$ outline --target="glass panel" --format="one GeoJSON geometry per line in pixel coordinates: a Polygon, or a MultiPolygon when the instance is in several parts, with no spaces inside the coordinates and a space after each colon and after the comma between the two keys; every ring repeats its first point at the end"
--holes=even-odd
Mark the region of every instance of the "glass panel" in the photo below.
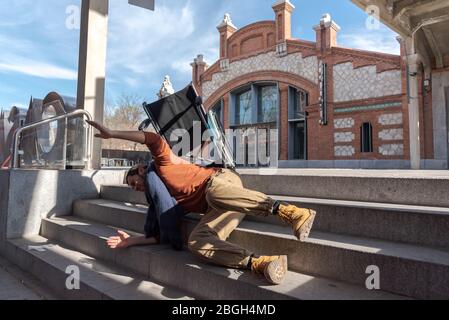
{"type": "Polygon", "coordinates": [[[277,118],[278,94],[276,86],[267,86],[259,88],[259,96],[258,117],[258,121],[263,123],[264,122],[276,122],[277,118]]]}
{"type": "Polygon", "coordinates": [[[219,102],[212,107],[212,111],[214,112],[216,117],[221,124],[223,125],[222,112],[222,101],[220,100],[219,102]]]}
{"type": "Polygon", "coordinates": [[[218,149],[216,154],[211,152],[211,156],[215,157],[215,161],[219,160],[224,161],[226,165],[234,167],[235,166],[230,146],[227,139],[225,132],[222,126],[218,121],[217,114],[213,111],[209,111],[207,115],[208,117],[208,123],[210,127],[211,132],[215,140],[215,144],[214,149],[218,149]]]}
{"type": "Polygon", "coordinates": [[[258,145],[258,162],[259,166],[269,166],[270,162],[269,163],[270,151],[270,132],[269,128],[258,128],[258,133],[257,137],[258,145]]]}
{"type": "Polygon", "coordinates": [[[83,115],[78,117],[68,119],[67,132],[67,145],[66,164],[67,168],[84,168],[87,164],[87,149],[88,126],[84,120],[83,115]]]}
{"type": "Polygon", "coordinates": [[[308,101],[307,93],[303,92],[304,91],[297,90],[294,95],[294,104],[293,115],[293,119],[301,119],[305,118],[305,108],[307,105],[307,99],[308,101]]]}
{"type": "Polygon", "coordinates": [[[292,124],[293,128],[294,147],[293,148],[293,158],[296,159],[305,159],[305,124],[303,121],[299,121],[292,124]]]}
{"type": "Polygon", "coordinates": [[[252,102],[252,94],[251,90],[250,90],[243,93],[237,95],[236,100],[236,119],[235,119],[237,124],[250,124],[252,121],[252,112],[251,108],[252,102]]]}
{"type": "MultiPolygon", "coordinates": [[[[54,121],[50,123],[43,125],[36,130],[37,134],[37,140],[40,147],[44,153],[49,153],[52,149],[55,143],[58,129],[58,121],[54,121]]],[[[42,114],[42,120],[43,120],[57,116],[57,113],[53,105],[48,105],[44,110],[42,114]]]]}
{"type": "MultiPolygon", "coordinates": [[[[35,128],[27,129],[22,133],[19,145],[20,168],[34,168],[57,169],[61,170],[65,169],[66,145],[65,124],[65,120],[57,120],[35,128]]],[[[45,109],[49,109],[48,119],[52,113],[52,107],[48,107],[45,109]]],[[[44,118],[44,113],[42,113],[42,118],[44,118]]]]}

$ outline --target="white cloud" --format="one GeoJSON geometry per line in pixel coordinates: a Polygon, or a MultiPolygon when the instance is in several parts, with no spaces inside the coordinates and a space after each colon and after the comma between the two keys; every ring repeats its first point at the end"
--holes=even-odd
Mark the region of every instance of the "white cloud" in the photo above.
{"type": "Polygon", "coordinates": [[[188,60],[181,59],[179,60],[173,61],[171,64],[171,70],[172,68],[175,72],[186,73],[191,73],[192,71],[192,69],[190,65],[192,59],[188,60]]]}
{"type": "MultiPolygon", "coordinates": [[[[107,68],[108,84],[115,84],[108,90],[127,90],[118,88],[118,82],[128,85],[134,90],[139,88],[146,87],[150,90],[158,89],[165,75],[169,75],[179,87],[191,81],[191,63],[197,54],[202,53],[206,59],[212,61],[218,58],[218,44],[219,36],[217,30],[202,19],[198,19],[198,7],[196,2],[192,1],[181,2],[176,6],[170,1],[160,3],[154,12],[130,6],[125,2],[118,1],[111,3],[108,48],[108,55],[107,68]]],[[[207,19],[219,21],[223,13],[213,12],[207,19]]]]}
{"type": "Polygon", "coordinates": [[[398,41],[396,40],[397,34],[382,25],[381,28],[377,30],[371,30],[365,29],[362,31],[354,31],[340,34],[338,37],[340,45],[350,48],[372,51],[400,55],[400,46],[398,41]]]}
{"type": "Polygon", "coordinates": [[[28,59],[22,56],[17,56],[9,55],[5,57],[0,57],[0,72],[9,73],[13,72],[48,79],[77,80],[77,71],[55,65],[50,63],[28,59]]]}
{"type": "Polygon", "coordinates": [[[128,85],[132,87],[136,87],[138,85],[138,81],[136,79],[127,77],[126,76],[125,81],[128,85]]]}
{"type": "Polygon", "coordinates": [[[209,65],[214,62],[218,57],[219,53],[218,42],[218,35],[213,29],[213,32],[209,32],[209,34],[202,35],[202,37],[195,43],[195,47],[188,50],[181,56],[179,57],[171,63],[171,69],[177,72],[185,74],[191,74],[192,70],[191,63],[196,56],[193,52],[204,55],[206,61],[209,65]]]}
{"type": "Polygon", "coordinates": [[[156,69],[160,69],[163,64],[170,65],[170,59],[174,57],[180,49],[176,44],[191,35],[195,31],[193,13],[189,2],[182,8],[178,8],[158,7],[158,10],[154,12],[131,6],[130,7],[127,2],[117,1],[111,3],[108,51],[108,66],[113,72],[115,68],[123,68],[127,69],[133,73],[140,74],[150,73],[156,69]]]}
{"type": "Polygon", "coordinates": [[[0,12],[5,13],[1,15],[0,23],[0,27],[15,27],[29,24],[35,21],[37,17],[42,11],[40,7],[34,4],[30,5],[30,0],[17,0],[13,1],[0,1],[0,12]]]}
{"type": "Polygon", "coordinates": [[[22,103],[18,102],[14,103],[12,103],[11,106],[15,106],[22,109],[28,109],[29,106],[26,105],[22,103]]]}
{"type": "Polygon", "coordinates": [[[46,79],[69,80],[77,80],[76,64],[77,48],[76,36],[65,28],[64,22],[65,16],[65,5],[62,1],[54,5],[49,5],[48,1],[38,0],[31,2],[27,0],[19,0],[12,2],[0,2],[0,12],[2,12],[0,22],[0,69],[0,73],[15,74],[22,74],[46,79]],[[46,27],[52,25],[52,32],[48,33],[46,27]]]}

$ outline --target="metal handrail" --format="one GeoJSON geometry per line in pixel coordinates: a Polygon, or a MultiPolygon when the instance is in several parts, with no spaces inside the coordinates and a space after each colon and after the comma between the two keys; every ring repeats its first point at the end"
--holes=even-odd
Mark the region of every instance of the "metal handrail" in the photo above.
{"type": "MultiPolygon", "coordinates": [[[[14,134],[13,154],[12,163],[12,168],[18,168],[19,163],[18,154],[18,148],[20,136],[21,133],[26,130],[35,128],[58,120],[67,119],[81,114],[86,116],[89,121],[91,121],[92,117],[88,111],[81,109],[74,110],[75,111],[61,115],[34,122],[18,129],[16,131],[14,134]]],[[[91,168],[91,151],[92,131],[89,125],[89,129],[87,148],[88,170],[91,168]]]]}

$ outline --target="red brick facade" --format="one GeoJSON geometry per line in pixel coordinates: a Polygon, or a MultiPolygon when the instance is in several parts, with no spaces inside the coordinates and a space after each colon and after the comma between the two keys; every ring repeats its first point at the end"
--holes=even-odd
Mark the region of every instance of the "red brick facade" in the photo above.
{"type": "MultiPolygon", "coordinates": [[[[231,95],[235,90],[251,83],[268,82],[277,84],[279,106],[277,127],[279,131],[279,160],[289,159],[289,88],[297,88],[308,93],[309,103],[306,109],[307,135],[307,160],[409,160],[408,102],[407,93],[406,66],[404,60],[404,48],[401,49],[401,56],[337,47],[337,36],[339,28],[328,16],[324,17],[316,28],[316,42],[300,40],[291,38],[291,13],[294,8],[287,0],[277,2],[273,7],[276,20],[253,23],[239,30],[226,20],[218,27],[220,39],[220,59],[209,67],[201,60],[193,63],[193,83],[204,97],[206,108],[210,108],[222,100],[223,121],[225,128],[231,127],[230,123],[231,95]],[[306,73],[306,67],[294,67],[301,72],[295,72],[282,62],[292,56],[299,57],[298,63],[307,64],[309,69],[318,71],[321,63],[327,64],[327,124],[320,124],[320,80],[316,81],[313,72],[306,73]],[[372,126],[372,136],[373,152],[361,152],[361,127],[364,122],[369,122],[372,126]],[[264,69],[250,60],[263,56],[263,64],[270,58],[273,62],[264,69]],[[364,80],[374,85],[373,92],[357,82],[358,77],[365,77],[364,80]],[[257,69],[243,72],[234,68],[245,66],[245,63],[256,65],[257,69]],[[344,88],[352,83],[356,85],[344,97],[343,90],[335,93],[336,88],[344,88]],[[383,81],[389,81],[400,89],[381,88],[383,81]],[[339,121],[347,119],[352,126],[343,128],[338,127],[339,121]],[[339,132],[350,137],[351,141],[339,141],[339,132]],[[357,95],[363,98],[350,98],[357,95]]],[[[421,101],[421,129],[420,136],[423,159],[433,159],[432,96],[425,89],[420,91],[421,101]]],[[[296,63],[290,59],[292,65],[296,63]]]]}

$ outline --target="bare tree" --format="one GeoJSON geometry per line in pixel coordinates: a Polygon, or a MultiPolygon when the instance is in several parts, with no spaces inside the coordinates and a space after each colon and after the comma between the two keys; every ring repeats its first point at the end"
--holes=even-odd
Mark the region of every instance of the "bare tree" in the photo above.
{"type": "MultiPolygon", "coordinates": [[[[114,130],[124,130],[129,131],[138,130],[138,126],[145,118],[145,113],[141,104],[144,100],[137,95],[129,95],[123,94],[117,98],[112,105],[108,103],[105,109],[104,122],[106,126],[114,130]]],[[[137,143],[129,142],[121,140],[110,139],[103,142],[104,149],[127,150],[139,151],[148,150],[144,147],[137,143]]]]}

